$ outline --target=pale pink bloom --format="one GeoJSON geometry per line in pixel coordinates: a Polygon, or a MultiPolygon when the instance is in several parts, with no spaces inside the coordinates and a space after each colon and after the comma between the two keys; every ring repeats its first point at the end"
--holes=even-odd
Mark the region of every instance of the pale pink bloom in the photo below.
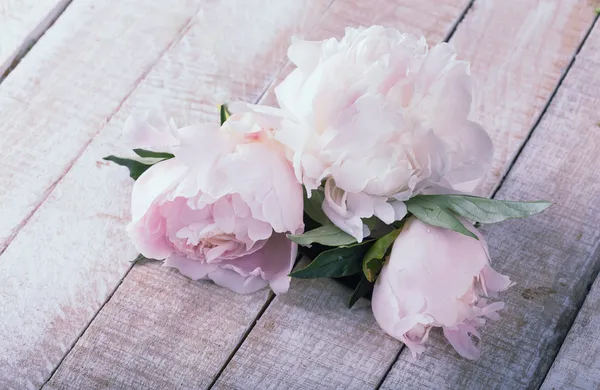
{"type": "Polygon", "coordinates": [[[505,290],[512,285],[508,277],[500,274],[490,267],[487,246],[481,234],[471,225],[465,221],[465,225],[479,237],[479,241],[448,229],[429,226],[412,216],[405,224],[393,247],[390,258],[385,264],[374,288],[372,299],[372,307],[375,318],[383,330],[391,336],[405,343],[413,354],[422,353],[431,327],[442,327],[445,337],[462,357],[476,360],[481,354],[470,337],[480,338],[477,328],[485,324],[486,318],[496,320],[500,318],[496,312],[505,306],[502,302],[487,304],[485,297],[495,297],[497,292],[505,290]]]}
{"type": "Polygon", "coordinates": [[[153,259],[165,259],[164,265],[176,268],[183,274],[193,279],[209,279],[220,285],[240,293],[250,293],[268,285],[278,294],[288,290],[290,279],[288,275],[292,268],[298,247],[285,237],[285,233],[301,233],[303,229],[303,209],[302,188],[296,179],[291,163],[286,159],[282,145],[273,139],[270,121],[256,114],[247,113],[234,115],[221,127],[210,125],[193,126],[177,129],[172,122],[154,114],[138,118],[130,118],[125,127],[125,139],[130,141],[129,146],[171,152],[175,158],[155,164],[136,181],[132,195],[132,221],[127,230],[140,254],[153,259]]]}
{"type": "Polygon", "coordinates": [[[287,55],[297,67],[275,90],[284,120],[275,137],[294,151],[292,157],[297,177],[309,190],[317,188],[326,180],[324,211],[333,223],[359,240],[368,232],[361,219],[374,215],[389,224],[404,217],[406,213],[405,200],[418,193],[447,193],[453,190],[470,191],[485,173],[491,161],[492,143],[486,132],[477,124],[468,119],[472,98],[472,82],[468,63],[456,60],[453,46],[444,42],[429,49],[424,39],[401,33],[396,29],[374,26],[367,28],[347,28],[342,40],[330,39],[318,43],[294,39],[287,55]]]}

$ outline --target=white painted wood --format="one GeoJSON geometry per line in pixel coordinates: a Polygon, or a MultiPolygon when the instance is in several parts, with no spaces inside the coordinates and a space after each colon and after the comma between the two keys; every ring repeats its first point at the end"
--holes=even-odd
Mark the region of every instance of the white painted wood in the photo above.
{"type": "Polygon", "coordinates": [[[75,0],[62,15],[58,24],[45,34],[19,65],[0,85],[0,189],[0,254],[12,238],[47,195],[50,189],[60,178],[120,104],[165,50],[199,8],[202,0],[177,0],[168,4],[160,2],[139,2],[135,0],[114,1],[75,0]]]}
{"type": "Polygon", "coordinates": [[[57,371],[44,390],[57,389],[157,389],[205,389],[220,369],[232,348],[239,343],[240,338],[267,299],[268,290],[259,291],[253,294],[236,296],[236,304],[232,305],[232,292],[209,283],[192,281],[172,269],[163,268],[160,263],[146,261],[136,265],[57,371]]]}
{"type": "MultiPolygon", "coordinates": [[[[119,170],[109,173],[99,156],[88,156],[82,160],[76,187],[68,181],[53,192],[53,186],[61,181],[73,162],[134,88],[205,2],[198,0],[175,0],[168,3],[130,0],[74,0],[57,22],[39,41],[19,65],[0,85],[0,271],[3,281],[0,288],[0,388],[34,389],[43,383],[128,267],[127,261],[135,254],[123,236],[122,229],[126,222],[130,185],[125,173],[119,170]],[[31,223],[19,238],[6,247],[32,214],[31,223]],[[90,201],[84,203],[81,188],[95,188],[90,201]],[[37,209],[46,196],[49,205],[58,205],[52,208],[37,209]]],[[[101,153],[113,151],[106,147],[101,153]]]]}
{"type": "MultiPolygon", "coordinates": [[[[330,0],[246,1],[192,1],[174,3],[148,2],[144,9],[137,0],[99,3],[75,0],[58,22],[0,87],[0,115],[9,123],[0,123],[2,137],[0,162],[8,168],[0,172],[2,215],[2,227],[21,218],[20,210],[32,211],[47,193],[47,198],[35,211],[0,257],[0,273],[7,282],[0,285],[1,304],[0,309],[0,388],[34,388],[44,382],[126,272],[135,253],[124,231],[129,215],[129,195],[132,183],[124,169],[101,161],[106,154],[125,154],[117,141],[124,119],[134,106],[139,110],[162,106],[182,124],[200,120],[218,122],[216,103],[238,97],[256,101],[269,84],[273,75],[283,65],[290,36],[296,32],[309,30],[324,12],[330,0]],[[168,50],[167,36],[172,40],[185,25],[176,44],[168,50]],[[161,59],[147,76],[144,72],[162,55],[161,59]],[[126,99],[130,91],[139,84],[138,88],[126,99]],[[195,15],[192,23],[185,22],[195,15]]],[[[212,343],[207,351],[206,371],[222,365],[266,300],[267,290],[259,293],[260,300],[250,300],[226,291],[222,303],[241,324],[235,328],[224,322],[220,333],[206,328],[204,333],[212,343]],[[245,310],[252,310],[253,316],[241,316],[245,310]],[[220,335],[230,331],[226,341],[220,335]]],[[[104,382],[88,386],[85,377],[72,381],[58,371],[50,386],[84,388],[102,387],[104,382]]],[[[150,267],[149,271],[157,286],[165,283],[159,299],[171,288],[179,290],[180,284],[163,276],[167,269],[150,267]]],[[[192,314],[213,324],[223,316],[211,317],[211,311],[188,301],[186,307],[197,307],[200,311],[192,314]]],[[[198,297],[188,296],[184,287],[180,296],[210,302],[213,286],[198,297]]],[[[127,363],[140,364],[147,352],[135,350],[138,345],[119,346],[141,354],[127,363]]],[[[149,299],[143,293],[134,292],[137,305],[149,299]]],[[[144,373],[161,371],[159,366],[143,365],[144,373]]],[[[102,342],[94,348],[94,356],[107,346],[102,342]]],[[[169,337],[170,324],[162,332],[163,337],[169,337]]],[[[169,354],[178,354],[180,349],[168,349],[169,354]]],[[[181,322],[179,313],[170,319],[181,322]]],[[[178,372],[171,371],[175,382],[178,372]]],[[[123,332],[121,323],[114,324],[123,332]]]]}
{"type": "Polygon", "coordinates": [[[0,80],[2,80],[3,76],[9,69],[15,60],[19,58],[46,30],[62,12],[66,6],[71,2],[68,0],[0,0],[0,80]]]}
{"type": "Polygon", "coordinates": [[[473,118],[484,126],[493,139],[495,151],[491,170],[476,191],[486,197],[496,188],[542,111],[587,31],[595,19],[595,9],[597,1],[563,0],[476,0],[471,10],[457,29],[451,41],[457,50],[459,57],[470,61],[472,72],[475,76],[477,88],[473,105],[473,118]]]}
{"type": "MultiPolygon", "coordinates": [[[[352,309],[348,309],[347,302],[351,292],[347,287],[327,279],[317,279],[312,281],[293,279],[289,292],[276,297],[257,323],[215,384],[214,389],[371,389],[376,387],[388,368],[385,362],[393,362],[401,345],[395,340],[386,336],[378,326],[372,314],[369,301],[361,298],[352,309]]],[[[298,267],[305,266],[308,262],[303,262],[298,267]]]]}
{"type": "Polygon", "coordinates": [[[538,388],[549,369],[588,291],[588,287],[599,269],[598,246],[600,239],[600,183],[596,177],[600,168],[598,132],[598,107],[600,103],[600,76],[597,71],[600,61],[600,26],[596,26],[545,114],[498,193],[500,199],[549,199],[556,203],[548,210],[532,219],[507,222],[486,228],[492,258],[496,259],[495,267],[519,284],[502,295],[507,306],[500,322],[487,324],[482,330],[482,357],[477,363],[461,359],[435,332],[431,348],[415,361],[405,349],[383,384],[382,389],[415,388],[454,389],[473,388],[538,388]]]}
{"type": "Polygon", "coordinates": [[[559,353],[542,385],[541,389],[545,390],[564,389],[600,389],[600,278],[597,278],[588,294],[585,301],[561,348],[559,353]]]}

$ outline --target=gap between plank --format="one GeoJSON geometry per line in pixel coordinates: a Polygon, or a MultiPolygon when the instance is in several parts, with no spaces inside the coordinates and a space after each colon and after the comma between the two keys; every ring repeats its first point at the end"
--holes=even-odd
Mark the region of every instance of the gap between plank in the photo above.
{"type": "Polygon", "coordinates": [[[276,296],[271,290],[267,299],[261,308],[261,309],[253,321],[244,333],[242,337],[238,343],[229,355],[227,359],[208,386],[206,390],[211,390],[226,368],[247,338],[250,333],[254,328],[259,320],[267,309],[276,296]]]}
{"type": "Polygon", "coordinates": [[[592,276],[591,280],[586,287],[587,292],[581,302],[576,308],[576,314],[570,324],[567,330],[565,331],[564,336],[560,342],[560,346],[552,356],[552,363],[546,372],[542,375],[543,377],[539,386],[535,389],[538,390],[543,386],[548,375],[552,369],[554,363],[565,341],[576,321],[580,311],[585,303],[592,287],[600,272],[600,265],[597,260],[600,258],[600,243],[597,243],[592,258],[596,259],[592,268],[592,276]]]}
{"type": "Polygon", "coordinates": [[[59,176],[44,192],[40,201],[26,216],[19,224],[7,240],[4,248],[0,250],[0,257],[5,252],[23,228],[29,221],[40,207],[44,204],[47,199],[57,186],[68,173],[93,141],[120,109],[124,103],[132,94],[138,86],[147,76],[168,50],[174,45],[178,43],[189,29],[198,13],[196,13],[186,21],[182,28],[178,31],[173,40],[164,50],[160,52],[157,58],[135,81],[131,89],[107,118],[104,124],[89,140],[79,151],[59,176]]]}
{"type": "MultiPolygon", "coordinates": [[[[156,59],[140,76],[135,82],[128,94],[123,98],[116,108],[107,118],[104,125],[96,132],[84,146],[60,176],[49,188],[45,193],[41,201],[19,226],[14,233],[9,239],[4,249],[0,253],[0,257],[10,245],[14,239],[35,213],[44,203],[48,197],[77,161],[88,147],[111,119],[119,110],[125,102],[137,88],[139,84],[143,81],[164,55],[169,50],[175,45],[180,42],[183,37],[191,27],[199,12],[189,18],[164,50],[160,52],[156,59]]],[[[72,350],[79,340],[85,333],[91,324],[105,306],[111,299],[135,265],[136,261],[132,263],[115,287],[109,294],[105,300],[63,355],[39,389],[43,389],[52,378],[67,356],[72,350]]]]}
{"type": "Polygon", "coordinates": [[[595,18],[586,32],[582,40],[564,70],[551,94],[531,128],[529,132],[514,155],[509,164],[502,177],[492,192],[491,198],[494,198],[506,180],[511,170],[535,131],[544,116],[567,75],[569,71],[575,62],[577,56],[580,52],[586,42],[598,20],[599,14],[597,13],[595,18]]]}
{"type": "Polygon", "coordinates": [[[118,282],[114,289],[110,292],[107,298],[98,310],[94,314],[88,323],[83,330],[79,333],[77,337],[64,354],[58,363],[51,372],[48,377],[40,387],[39,389],[42,390],[46,385],[52,378],[56,372],[63,362],[66,357],[84,334],[95,319],[104,307],[111,299],[125,279],[133,267],[137,263],[134,259],[126,272],[123,276],[118,282]]]}
{"type": "Polygon", "coordinates": [[[30,34],[30,36],[26,37],[20,47],[18,48],[14,57],[4,72],[0,76],[0,84],[16,67],[21,61],[37,43],[50,27],[52,27],[57,20],[72,2],[74,0],[66,0],[61,3],[57,4],[55,8],[47,15],[45,19],[41,20],[39,24],[30,34]]]}
{"type": "MultiPolygon", "coordinates": [[[[597,243],[592,258],[595,259],[594,264],[591,271],[592,276],[591,280],[586,287],[586,292],[585,296],[577,306],[576,309],[576,313],[567,330],[565,331],[564,336],[560,342],[560,346],[552,356],[552,363],[548,369],[544,374],[543,372],[543,377],[537,389],[538,390],[544,385],[546,379],[549,374],[560,351],[566,339],[574,325],[578,317],[579,313],[584,305],[596,279],[597,279],[600,273],[600,264],[597,259],[600,259],[600,243],[597,243]]],[[[598,15],[588,33],[585,38],[584,42],[594,26],[598,20],[598,15]]],[[[577,53],[580,51],[578,49],[577,53]]]]}

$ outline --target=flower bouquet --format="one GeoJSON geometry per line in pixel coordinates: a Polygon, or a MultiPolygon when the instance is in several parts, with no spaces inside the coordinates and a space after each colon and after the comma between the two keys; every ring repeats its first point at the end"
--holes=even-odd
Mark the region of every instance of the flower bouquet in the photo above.
{"type": "Polygon", "coordinates": [[[123,141],[135,151],[136,159],[109,156],[105,158],[129,168],[131,177],[136,180],[132,193],[132,221],[127,229],[137,250],[146,258],[160,260],[192,279],[206,279],[239,293],[250,293],[268,286],[277,294],[287,292],[291,278],[354,278],[354,291],[349,298],[349,305],[371,294],[374,317],[385,332],[406,344],[415,353],[422,352],[430,330],[438,326],[460,355],[475,360],[480,354],[471,337],[480,337],[477,330],[488,319],[496,320],[503,303],[486,300],[511,286],[510,279],[491,268],[487,245],[472,223],[496,223],[511,218],[527,217],[548,208],[549,202],[514,202],[493,200],[470,195],[491,164],[492,141],[482,127],[469,119],[473,89],[468,62],[458,61],[452,45],[445,43],[429,48],[424,39],[374,25],[368,28],[347,28],[344,38],[313,42],[294,39],[287,53],[296,69],[275,88],[279,108],[235,102],[219,106],[220,126],[202,123],[180,128],[157,112],[128,118],[124,127],[123,141]],[[313,260],[307,266],[292,272],[299,251],[313,260]]]}

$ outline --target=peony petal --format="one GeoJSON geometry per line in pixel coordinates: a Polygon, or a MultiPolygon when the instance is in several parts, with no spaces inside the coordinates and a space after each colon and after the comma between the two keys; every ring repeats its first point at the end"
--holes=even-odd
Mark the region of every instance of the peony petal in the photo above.
{"type": "Polygon", "coordinates": [[[213,217],[216,225],[225,233],[231,233],[234,231],[235,223],[235,210],[230,199],[222,198],[213,204],[213,217]]]}
{"type": "Polygon", "coordinates": [[[254,242],[267,239],[270,237],[273,232],[271,225],[265,222],[258,220],[254,219],[250,219],[246,222],[248,222],[247,229],[248,238],[254,242]]]}
{"type": "Polygon", "coordinates": [[[506,290],[513,285],[509,277],[501,274],[496,271],[487,264],[481,271],[480,275],[481,281],[482,286],[486,295],[506,290]]]}
{"type": "Polygon", "coordinates": [[[218,285],[226,288],[240,294],[247,294],[255,292],[267,286],[268,282],[261,278],[253,276],[249,277],[245,277],[233,270],[221,268],[218,268],[208,274],[208,278],[218,285]]]}
{"type": "Polygon", "coordinates": [[[178,181],[188,172],[188,168],[177,159],[170,159],[156,164],[151,167],[138,178],[133,187],[131,199],[132,215],[132,222],[135,222],[142,218],[152,204],[157,198],[176,185],[178,181]]]}
{"type": "Polygon", "coordinates": [[[468,120],[460,129],[450,136],[446,136],[445,139],[452,144],[455,151],[453,158],[452,166],[449,172],[445,175],[445,179],[456,189],[460,191],[468,192],[472,191],[489,169],[491,165],[493,154],[493,144],[491,139],[485,130],[478,124],[468,120]]]}
{"type": "Polygon", "coordinates": [[[225,261],[224,264],[242,275],[247,276],[254,274],[258,274],[270,283],[271,287],[276,294],[283,293],[289,289],[290,277],[288,276],[292,269],[296,258],[297,250],[297,245],[287,238],[285,234],[274,234],[261,249],[253,253],[233,260],[225,261]]]}
{"type": "Polygon", "coordinates": [[[398,201],[391,201],[390,203],[392,206],[394,210],[394,219],[395,221],[399,221],[403,219],[406,216],[407,212],[407,208],[404,202],[398,201]]]}
{"type": "Polygon", "coordinates": [[[290,113],[297,119],[301,118],[309,111],[309,107],[299,107],[298,97],[303,86],[306,81],[306,78],[304,74],[300,69],[296,69],[289,74],[274,90],[279,107],[290,113]]]}
{"type": "Polygon", "coordinates": [[[429,336],[429,333],[432,327],[430,326],[419,323],[406,333],[403,341],[409,349],[413,357],[415,357],[426,350],[424,344],[427,340],[429,336]]]}
{"type": "Polygon", "coordinates": [[[356,238],[357,242],[362,242],[365,235],[365,229],[367,229],[360,217],[346,213],[346,215],[341,215],[336,209],[332,208],[328,202],[325,199],[322,205],[322,210],[332,223],[345,232],[356,238]]]}
{"type": "Polygon", "coordinates": [[[228,183],[227,192],[232,193],[238,193],[250,208],[253,217],[268,223],[277,232],[291,232],[295,233],[303,229],[303,203],[302,186],[297,182],[292,166],[274,141],[265,140],[264,142],[253,142],[237,146],[235,152],[226,159],[221,159],[213,172],[214,181],[222,180],[228,183]]]}
{"type": "Polygon", "coordinates": [[[480,356],[480,351],[474,344],[472,340],[471,335],[475,336],[479,338],[477,331],[472,326],[465,324],[459,324],[456,328],[443,327],[443,332],[445,337],[448,341],[461,356],[471,360],[477,360],[480,356]]]}
{"type": "Polygon", "coordinates": [[[165,258],[171,254],[173,250],[167,238],[166,229],[166,223],[162,218],[160,214],[157,210],[158,206],[153,206],[144,217],[140,220],[130,224],[127,229],[130,237],[137,251],[145,257],[150,259],[161,260],[165,258]]]}
{"type": "Polygon", "coordinates": [[[321,42],[306,41],[292,36],[292,42],[288,50],[287,55],[291,62],[304,71],[312,71],[317,65],[319,63],[321,51],[321,42]]]}
{"type": "Polygon", "coordinates": [[[231,152],[235,149],[235,137],[219,130],[214,125],[208,124],[189,126],[177,130],[178,137],[180,138],[180,145],[173,149],[173,154],[189,167],[193,167],[196,181],[192,182],[217,199],[228,194],[227,189],[222,186],[225,182],[221,181],[215,182],[213,177],[209,174],[214,172],[214,165],[219,158],[224,155],[231,152]],[[216,191],[207,191],[217,184],[216,191]]]}
{"type": "Polygon", "coordinates": [[[123,144],[133,149],[138,148],[148,149],[160,152],[171,152],[173,148],[179,144],[179,140],[175,134],[175,128],[173,122],[162,113],[152,111],[141,115],[130,115],[125,122],[121,139],[123,144]]]}
{"type": "Polygon", "coordinates": [[[179,255],[171,255],[164,261],[163,266],[177,269],[181,274],[193,280],[206,279],[208,274],[214,271],[219,267],[215,264],[207,264],[197,260],[192,260],[186,257],[179,255]]]}

